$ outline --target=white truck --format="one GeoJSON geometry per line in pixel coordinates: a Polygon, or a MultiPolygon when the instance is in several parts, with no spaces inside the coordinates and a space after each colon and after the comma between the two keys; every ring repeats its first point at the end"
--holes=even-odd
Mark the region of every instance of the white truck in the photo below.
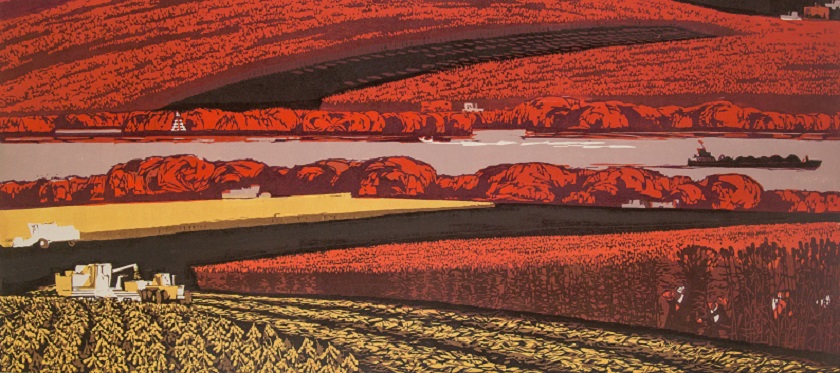
{"type": "Polygon", "coordinates": [[[467,113],[472,113],[483,112],[484,110],[485,109],[479,108],[477,103],[467,102],[466,102],[462,111],[462,112],[467,113]]]}
{"type": "Polygon", "coordinates": [[[798,21],[802,20],[797,11],[793,11],[788,14],[780,16],[781,20],[792,21],[798,21]]]}
{"type": "Polygon", "coordinates": [[[28,247],[36,244],[40,247],[45,249],[49,247],[51,242],[67,242],[70,246],[74,246],[76,242],[80,239],[80,231],[76,229],[72,225],[68,226],[60,226],[54,222],[52,223],[29,223],[30,238],[26,239],[19,237],[14,238],[12,247],[28,247]]]}

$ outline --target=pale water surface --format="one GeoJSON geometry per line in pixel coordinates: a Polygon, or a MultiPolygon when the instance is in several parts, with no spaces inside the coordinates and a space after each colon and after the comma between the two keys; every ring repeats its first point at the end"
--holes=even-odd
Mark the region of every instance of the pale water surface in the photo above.
{"type": "Polygon", "coordinates": [[[446,143],[347,142],[250,142],[183,143],[161,142],[139,143],[62,143],[32,144],[0,143],[0,180],[24,180],[105,173],[113,164],[155,155],[193,154],[212,161],[250,158],[276,166],[292,166],[329,158],[345,158],[362,160],[382,156],[406,155],[432,164],[441,173],[450,175],[472,173],[481,168],[502,163],[543,162],[580,167],[598,168],[623,164],[649,167],[667,175],[687,175],[697,180],[710,174],[741,173],[753,177],[767,189],[787,188],[826,191],[840,190],[840,169],[835,162],[840,158],[840,144],[836,141],[813,141],[786,139],[764,139],[702,138],[709,150],[716,155],[783,155],[794,154],[822,160],[823,164],[817,171],[793,170],[690,168],[685,167],[687,159],[695,153],[698,138],[524,138],[524,130],[486,130],[477,132],[473,139],[457,140],[446,143]]]}

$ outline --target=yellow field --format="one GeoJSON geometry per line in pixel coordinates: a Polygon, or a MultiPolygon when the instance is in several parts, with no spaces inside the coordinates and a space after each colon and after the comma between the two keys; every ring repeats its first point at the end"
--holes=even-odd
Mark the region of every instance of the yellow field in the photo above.
{"type": "Polygon", "coordinates": [[[233,200],[186,201],[172,202],[115,204],[42,208],[0,211],[0,245],[10,247],[14,237],[29,237],[27,223],[47,223],[54,222],[60,225],[72,225],[81,232],[81,240],[135,237],[207,229],[219,229],[250,226],[358,218],[398,213],[454,209],[492,207],[493,203],[453,201],[363,198],[352,198],[349,193],[336,194],[233,200]]]}
{"type": "Polygon", "coordinates": [[[485,373],[502,372],[667,372],[702,371],[727,372],[840,372],[831,362],[814,361],[784,353],[763,351],[748,344],[736,344],[677,335],[661,335],[651,330],[629,331],[581,322],[553,320],[487,310],[461,310],[404,304],[398,301],[367,302],[358,300],[275,297],[198,293],[192,305],[121,302],[110,299],[74,299],[44,296],[0,297],[0,317],[8,320],[0,329],[0,371],[209,372],[438,372],[485,373]]]}
{"type": "Polygon", "coordinates": [[[371,371],[370,367],[383,366],[394,372],[460,372],[464,373],[519,372],[523,373],[552,372],[672,372],[699,371],[726,372],[840,372],[840,367],[778,353],[768,353],[747,344],[734,344],[677,335],[663,335],[647,330],[628,331],[581,322],[551,320],[489,310],[457,310],[443,306],[426,306],[405,304],[399,301],[366,301],[355,299],[323,299],[229,294],[197,293],[189,309],[204,314],[217,315],[241,325],[255,324],[270,325],[278,334],[297,335],[316,340],[327,341],[336,348],[357,358],[362,371],[371,371]]]}

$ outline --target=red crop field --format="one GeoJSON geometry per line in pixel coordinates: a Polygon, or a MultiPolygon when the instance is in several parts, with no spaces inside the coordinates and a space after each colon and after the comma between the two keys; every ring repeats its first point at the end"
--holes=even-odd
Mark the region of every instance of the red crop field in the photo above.
{"type": "Polygon", "coordinates": [[[692,22],[728,28],[744,34],[716,39],[624,47],[482,65],[473,69],[420,78],[374,90],[349,94],[338,99],[377,99],[373,92],[382,92],[382,97],[404,101],[426,96],[517,95],[537,96],[558,92],[565,94],[592,92],[626,93],[732,91],[838,94],[838,24],[834,22],[805,22],[793,25],[769,18],[733,15],[667,0],[609,2],[589,0],[570,2],[515,1],[507,2],[441,2],[419,1],[390,2],[343,0],[264,2],[229,0],[221,1],[168,1],[162,4],[148,2],[71,1],[39,13],[0,21],[0,112],[19,113],[155,108],[172,98],[284,68],[296,60],[381,45],[435,38],[447,38],[459,31],[491,29],[507,25],[563,24],[572,27],[619,22],[636,23],[645,21],[692,22]],[[504,79],[494,73],[500,69],[510,72],[504,79]],[[652,77],[649,83],[638,83],[652,77]]]}
{"type": "MultiPolygon", "coordinates": [[[[333,105],[362,102],[418,102],[426,100],[461,100],[490,99],[497,100],[566,95],[575,97],[742,94],[818,95],[840,96],[840,22],[807,22],[792,24],[776,19],[744,16],[741,25],[733,25],[724,17],[718,23],[744,32],[744,34],[717,38],[602,48],[570,54],[558,54],[479,64],[434,74],[424,75],[331,97],[327,101],[333,105]]],[[[830,112],[836,105],[824,108],[830,112]]]]}
{"type": "Polygon", "coordinates": [[[666,328],[711,336],[802,349],[837,353],[840,345],[840,307],[830,302],[840,293],[840,223],[811,223],[749,226],[657,232],[582,236],[527,237],[457,240],[383,245],[195,267],[199,285],[204,289],[257,293],[338,295],[422,300],[577,317],[587,319],[666,328]],[[672,308],[679,287],[683,287],[680,307],[672,308]],[[723,317],[710,320],[711,308],[722,311],[723,317]]]}

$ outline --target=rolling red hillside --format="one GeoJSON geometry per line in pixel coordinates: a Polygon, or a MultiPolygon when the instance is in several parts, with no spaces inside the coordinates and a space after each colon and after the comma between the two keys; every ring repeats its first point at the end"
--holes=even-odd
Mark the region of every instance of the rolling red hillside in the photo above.
{"type": "Polygon", "coordinates": [[[604,48],[569,54],[559,54],[479,64],[453,70],[420,76],[333,96],[327,100],[330,106],[339,107],[346,103],[417,102],[442,99],[455,101],[492,100],[500,101],[546,96],[561,96],[586,97],[702,95],[708,97],[740,97],[747,104],[773,110],[766,96],[784,96],[786,107],[808,106],[817,111],[834,111],[840,101],[840,44],[840,22],[809,22],[791,23],[767,17],[738,16],[739,20],[718,14],[710,17],[707,21],[733,28],[745,34],[718,38],[604,48]],[[816,95],[825,99],[816,109],[808,101],[816,95]]]}
{"type": "Polygon", "coordinates": [[[738,174],[713,175],[697,181],[684,176],[668,177],[657,172],[633,167],[613,167],[602,170],[579,169],[542,163],[507,164],[488,167],[470,175],[447,176],[438,174],[432,166],[409,157],[386,157],[360,161],[332,159],[290,168],[271,166],[251,160],[209,162],[191,155],[151,157],[116,165],[105,175],[25,182],[9,181],[0,185],[0,208],[6,209],[51,206],[143,201],[217,199],[224,190],[260,185],[260,191],[276,196],[345,192],[361,197],[479,200],[506,203],[535,203],[616,207],[632,199],[667,202],[678,200],[680,208],[809,212],[840,212],[840,192],[821,193],[801,191],[766,191],[753,178],[738,174]]]}
{"type": "Polygon", "coordinates": [[[777,19],[728,14],[667,0],[606,2],[593,0],[566,2],[519,1],[515,2],[394,2],[333,0],[252,2],[243,0],[144,2],[93,2],[76,0],[25,16],[0,21],[0,93],[0,111],[7,113],[29,113],[156,108],[151,97],[178,97],[278,69],[304,57],[325,56],[331,53],[432,38],[445,38],[461,31],[492,29],[504,25],[564,24],[570,27],[619,22],[639,23],[649,20],[703,24],[732,29],[743,34],[713,39],[605,49],[488,64],[409,80],[341,96],[335,100],[380,100],[417,101],[431,97],[536,97],[551,94],[627,94],[737,92],[838,95],[838,22],[785,23],[777,19]]]}

